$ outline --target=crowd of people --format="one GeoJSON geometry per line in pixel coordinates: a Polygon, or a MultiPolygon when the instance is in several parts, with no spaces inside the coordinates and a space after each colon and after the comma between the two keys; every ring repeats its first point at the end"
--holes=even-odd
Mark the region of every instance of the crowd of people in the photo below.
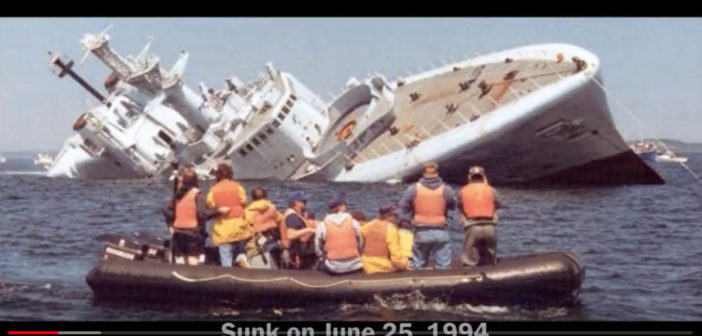
{"type": "Polygon", "coordinates": [[[172,248],[175,263],[197,265],[201,263],[207,239],[206,222],[213,219],[210,242],[218,248],[221,267],[251,267],[251,257],[258,256],[277,268],[296,269],[320,269],[332,274],[346,274],[356,272],[377,273],[427,269],[433,261],[433,268],[439,270],[451,269],[452,251],[448,227],[450,211],[458,211],[465,234],[461,258],[462,265],[467,267],[496,263],[496,240],[497,210],[500,206],[498,194],[488,183],[484,170],[477,166],[469,168],[467,182],[457,195],[440,177],[438,164],[430,163],[424,166],[421,179],[407,188],[398,204],[394,203],[380,206],[374,219],[367,220],[363,211],[349,211],[345,199],[335,198],[328,203],[329,213],[319,221],[307,208],[307,197],[301,190],[287,194],[287,208],[282,212],[269,200],[264,189],[256,187],[251,190],[249,202],[244,186],[234,180],[231,165],[219,164],[215,172],[216,182],[207,193],[199,189],[197,174],[191,169],[185,168],[180,171],[174,196],[162,210],[172,236],[172,248]]]}

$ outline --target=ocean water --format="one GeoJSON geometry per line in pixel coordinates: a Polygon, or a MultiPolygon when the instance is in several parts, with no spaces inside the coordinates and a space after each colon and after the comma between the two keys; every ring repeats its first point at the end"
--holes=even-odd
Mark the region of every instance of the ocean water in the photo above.
{"type": "MultiPolygon", "coordinates": [[[[269,319],[296,320],[322,319],[361,320],[415,319],[434,320],[698,320],[702,315],[702,186],[678,164],[652,164],[669,183],[657,186],[561,187],[503,187],[498,189],[505,205],[501,211],[498,232],[498,253],[503,256],[557,250],[572,250],[586,263],[587,274],[579,300],[574,306],[533,310],[517,307],[486,306],[468,303],[453,306],[440,301],[428,301],[416,295],[377,300],[363,305],[339,304],[335,307],[313,305],[286,309],[250,309],[220,305],[178,306],[148,303],[116,303],[95,301],[83,278],[99,259],[101,246],[94,238],[104,233],[128,233],[139,231],[166,232],[159,209],[169,196],[170,186],[167,181],[141,180],[86,181],[47,178],[36,173],[30,159],[9,159],[0,169],[0,320],[246,320],[269,319]]],[[[244,187],[262,186],[269,191],[269,196],[281,205],[287,191],[302,189],[310,195],[309,208],[322,212],[328,198],[343,192],[352,207],[372,215],[380,204],[398,200],[406,185],[309,183],[261,181],[245,181],[244,187]]],[[[702,154],[691,155],[688,165],[702,176],[702,154]]],[[[456,229],[454,233],[454,249],[458,254],[463,232],[456,229]]]]}

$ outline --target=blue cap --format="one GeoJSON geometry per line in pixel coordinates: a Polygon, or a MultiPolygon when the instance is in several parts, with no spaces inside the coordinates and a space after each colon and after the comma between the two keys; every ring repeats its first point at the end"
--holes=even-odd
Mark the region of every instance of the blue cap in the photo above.
{"type": "Polygon", "coordinates": [[[287,198],[288,202],[288,204],[292,203],[296,201],[305,201],[306,199],[304,192],[300,191],[295,191],[290,193],[289,193],[287,198]]]}

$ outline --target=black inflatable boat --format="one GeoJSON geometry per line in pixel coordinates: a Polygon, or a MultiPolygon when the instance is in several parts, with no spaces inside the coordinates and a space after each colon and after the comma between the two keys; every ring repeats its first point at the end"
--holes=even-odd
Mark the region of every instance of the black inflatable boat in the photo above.
{"type": "Polygon", "coordinates": [[[243,302],[248,306],[255,305],[276,307],[326,301],[345,302],[361,302],[373,300],[376,295],[381,297],[419,292],[425,299],[442,298],[451,303],[522,305],[563,305],[571,303],[578,295],[584,278],[585,270],[583,264],[571,253],[551,252],[522,256],[501,258],[496,265],[446,271],[418,271],[371,275],[360,273],[342,276],[331,276],[319,271],[225,268],[214,265],[190,266],[169,263],[167,239],[142,234],[133,237],[110,235],[100,237],[105,245],[103,260],[86,275],[86,281],[98,299],[172,301],[177,300],[243,302]]]}

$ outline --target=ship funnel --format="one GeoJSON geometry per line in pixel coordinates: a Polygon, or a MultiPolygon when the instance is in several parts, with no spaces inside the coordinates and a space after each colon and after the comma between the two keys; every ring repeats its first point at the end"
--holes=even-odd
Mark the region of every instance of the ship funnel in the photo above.
{"type": "Polygon", "coordinates": [[[177,60],[173,65],[170,70],[168,74],[169,77],[176,78],[182,78],[182,76],[187,65],[187,64],[189,57],[189,53],[183,50],[180,54],[178,59],[177,60]]]}
{"type": "Polygon", "coordinates": [[[273,63],[271,62],[267,62],[265,66],[269,76],[271,80],[273,80],[275,79],[277,75],[276,70],[273,66],[273,63]]]}

